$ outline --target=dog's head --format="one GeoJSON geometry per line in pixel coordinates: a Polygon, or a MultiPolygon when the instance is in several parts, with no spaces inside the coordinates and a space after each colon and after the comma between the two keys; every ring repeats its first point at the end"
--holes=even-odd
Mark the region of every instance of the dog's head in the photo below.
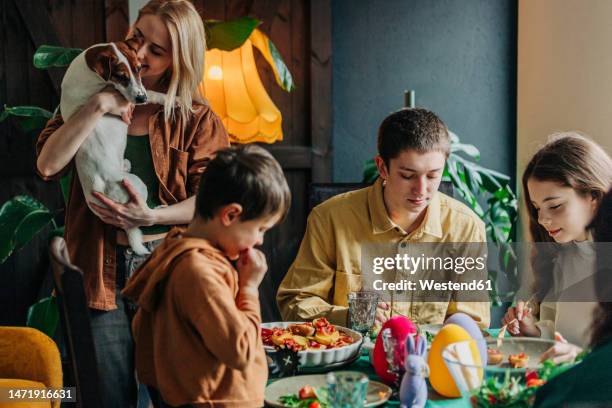
{"type": "Polygon", "coordinates": [[[146,102],[147,98],[147,94],[140,77],[140,63],[138,62],[137,53],[142,44],[142,38],[134,37],[127,40],[91,47],[85,54],[85,60],[90,69],[97,73],[103,80],[112,85],[129,101],[136,104],[141,104],[146,102]]]}

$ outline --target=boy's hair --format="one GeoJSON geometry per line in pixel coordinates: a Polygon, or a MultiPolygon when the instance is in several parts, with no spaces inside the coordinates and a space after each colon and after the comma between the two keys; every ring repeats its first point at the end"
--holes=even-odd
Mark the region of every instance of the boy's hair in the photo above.
{"type": "Polygon", "coordinates": [[[264,149],[255,145],[242,145],[218,151],[215,158],[210,161],[200,180],[196,201],[196,215],[206,220],[214,217],[218,209],[225,205],[237,202],[244,209],[239,220],[246,221],[274,214],[281,214],[281,220],[285,217],[290,207],[291,194],[281,167],[271,154],[264,149]]]}
{"type": "Polygon", "coordinates": [[[433,151],[440,151],[448,157],[450,153],[450,139],[447,127],[439,117],[432,112],[422,108],[405,108],[391,114],[384,119],[379,128],[378,135],[378,153],[388,167],[390,160],[397,157],[404,150],[412,149],[420,153],[425,153],[433,151]]]}

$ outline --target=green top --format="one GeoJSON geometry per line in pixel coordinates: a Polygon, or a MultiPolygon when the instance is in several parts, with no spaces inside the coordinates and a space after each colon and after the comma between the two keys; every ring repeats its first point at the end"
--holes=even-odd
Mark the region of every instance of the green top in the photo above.
{"type": "Polygon", "coordinates": [[[596,348],[574,367],[552,379],[538,390],[534,406],[539,408],[568,406],[593,407],[607,407],[612,405],[612,376],[609,371],[612,366],[612,340],[596,348]]]}
{"type": "MultiPolygon", "coordinates": [[[[137,175],[144,183],[147,187],[148,193],[147,204],[150,208],[154,208],[162,204],[159,199],[159,181],[156,175],[154,167],[149,139],[149,135],[138,136],[128,135],[125,153],[125,158],[130,161],[131,165],[130,173],[137,175]]],[[[172,226],[166,225],[151,225],[153,226],[141,227],[143,234],[148,235],[163,233],[169,231],[172,226]]]]}

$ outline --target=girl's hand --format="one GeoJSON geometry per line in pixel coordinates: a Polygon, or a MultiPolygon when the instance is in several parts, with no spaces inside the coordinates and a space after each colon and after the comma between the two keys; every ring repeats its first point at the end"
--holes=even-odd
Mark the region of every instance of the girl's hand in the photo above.
{"type": "Polygon", "coordinates": [[[114,201],[99,192],[92,192],[92,195],[108,208],[105,208],[94,203],[90,202],[89,205],[93,212],[104,222],[125,230],[136,227],[147,226],[156,224],[154,210],[150,209],[146,203],[138,193],[128,181],[124,179],[122,183],[130,197],[129,202],[122,204],[114,201]]]}
{"type": "Polygon", "coordinates": [[[568,343],[559,332],[555,332],[555,339],[557,343],[540,356],[540,363],[547,359],[550,359],[556,364],[563,362],[569,362],[574,361],[578,354],[582,352],[582,349],[579,347],[568,343]]]}
{"type": "Polygon", "coordinates": [[[134,108],[135,105],[126,100],[113,86],[107,86],[100,92],[94,95],[90,98],[90,102],[96,105],[102,112],[121,117],[122,120],[129,125],[131,121],[134,108]]]}
{"type": "Polygon", "coordinates": [[[502,325],[508,325],[507,328],[508,332],[513,336],[523,335],[530,337],[540,337],[540,331],[535,323],[535,319],[532,314],[531,308],[527,306],[526,302],[522,301],[518,301],[515,307],[509,307],[502,321],[502,325]]]}

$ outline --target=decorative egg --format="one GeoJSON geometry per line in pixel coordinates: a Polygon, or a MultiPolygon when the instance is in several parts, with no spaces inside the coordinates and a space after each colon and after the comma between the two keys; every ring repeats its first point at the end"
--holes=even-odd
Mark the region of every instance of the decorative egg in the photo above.
{"type": "MultiPolygon", "coordinates": [[[[444,326],[435,337],[432,342],[428,357],[428,363],[430,371],[429,380],[434,390],[445,397],[456,398],[461,396],[459,391],[453,379],[444,362],[442,355],[442,351],[450,344],[468,340],[472,340],[470,335],[464,328],[452,323],[444,326]]],[[[481,365],[480,354],[475,344],[471,344],[470,347],[477,365],[481,365]]],[[[478,373],[482,377],[482,370],[478,373]]]]}
{"type": "MultiPolygon", "coordinates": [[[[405,341],[407,336],[417,332],[417,326],[409,319],[407,317],[398,315],[391,318],[386,322],[383,325],[377,337],[373,353],[373,365],[376,373],[386,384],[393,384],[395,380],[395,375],[388,372],[388,365],[382,339],[382,331],[389,327],[393,335],[399,341],[398,350],[402,356],[405,354],[405,341]]],[[[398,362],[403,366],[403,360],[398,362]]]]}
{"type": "MultiPolygon", "coordinates": [[[[482,340],[483,338],[482,332],[474,320],[468,315],[464,313],[455,313],[446,320],[444,324],[455,324],[461,327],[468,332],[469,335],[475,340],[482,340]]],[[[483,366],[487,365],[487,358],[488,358],[486,345],[486,341],[482,341],[477,344],[483,366]]]]}

